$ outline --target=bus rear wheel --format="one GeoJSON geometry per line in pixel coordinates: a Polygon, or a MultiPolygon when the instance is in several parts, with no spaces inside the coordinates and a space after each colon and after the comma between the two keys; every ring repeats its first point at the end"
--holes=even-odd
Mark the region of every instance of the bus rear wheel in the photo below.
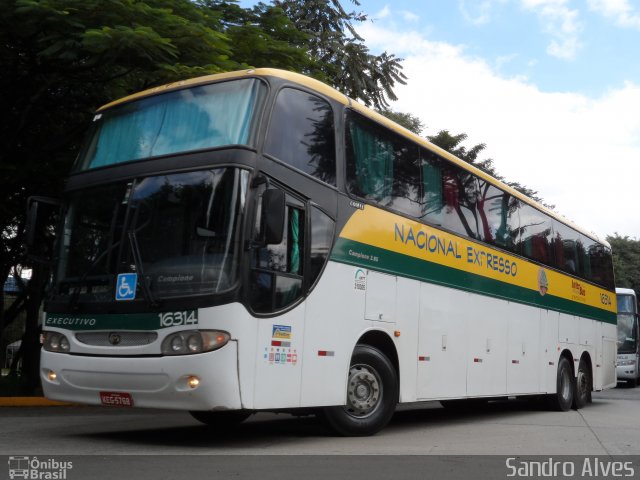
{"type": "Polygon", "coordinates": [[[379,350],[373,347],[365,345],[356,345],[350,364],[348,379],[346,404],[342,406],[326,407],[323,412],[325,418],[331,429],[340,435],[347,436],[360,436],[373,435],[382,429],[392,418],[397,403],[399,387],[396,370],[388,358],[379,350]]]}
{"type": "Polygon", "coordinates": [[[232,411],[191,411],[189,412],[193,418],[209,426],[223,429],[227,429],[236,426],[248,418],[253,412],[249,410],[234,410],[232,411]]]}
{"type": "Polygon", "coordinates": [[[573,403],[573,408],[577,410],[584,407],[591,400],[591,377],[590,370],[585,360],[584,359],[580,361],[576,381],[576,385],[573,403]]]}
{"type": "Polygon", "coordinates": [[[571,364],[566,357],[561,357],[558,363],[557,376],[557,386],[555,394],[550,394],[547,398],[550,406],[553,410],[564,411],[568,411],[572,407],[574,396],[574,382],[571,364]]]}

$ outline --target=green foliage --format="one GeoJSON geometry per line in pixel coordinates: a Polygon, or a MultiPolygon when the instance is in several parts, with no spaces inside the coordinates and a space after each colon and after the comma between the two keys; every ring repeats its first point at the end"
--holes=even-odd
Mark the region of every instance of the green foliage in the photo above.
{"type": "Polygon", "coordinates": [[[616,233],[614,235],[605,237],[612,247],[614,269],[616,282],[616,286],[623,288],[630,288],[636,291],[636,293],[640,292],[640,240],[632,239],[627,236],[622,236],[616,233]]]}
{"type": "MultiPolygon", "coordinates": [[[[310,0],[302,2],[295,0],[274,0],[275,6],[280,7],[293,22],[298,29],[309,36],[305,46],[316,63],[303,71],[330,84],[352,98],[360,100],[368,106],[383,109],[388,107],[387,99],[392,100],[398,99],[393,90],[396,83],[405,84],[406,77],[402,72],[401,59],[385,52],[379,55],[372,55],[364,43],[364,39],[357,34],[354,24],[367,20],[366,15],[356,12],[347,12],[337,0],[310,0]]],[[[352,0],[355,5],[359,5],[358,0],[352,0]]]]}
{"type": "Polygon", "coordinates": [[[210,1],[200,2],[219,15],[223,30],[229,39],[233,49],[232,57],[235,61],[245,65],[258,68],[263,67],[278,68],[298,72],[302,72],[311,68],[314,63],[308,52],[307,46],[310,36],[298,30],[281,8],[260,3],[250,9],[244,9],[234,2],[210,1]]]}
{"type": "Polygon", "coordinates": [[[409,113],[395,111],[390,109],[379,109],[377,112],[417,135],[421,135],[425,127],[423,123],[420,118],[409,113]]]}

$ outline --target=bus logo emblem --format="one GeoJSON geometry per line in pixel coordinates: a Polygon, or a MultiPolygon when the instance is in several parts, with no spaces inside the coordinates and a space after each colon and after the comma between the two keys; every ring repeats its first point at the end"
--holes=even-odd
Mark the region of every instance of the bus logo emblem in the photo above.
{"type": "Polygon", "coordinates": [[[127,273],[125,274],[119,274],[117,278],[115,300],[120,301],[134,300],[136,295],[137,273],[127,273]]]}

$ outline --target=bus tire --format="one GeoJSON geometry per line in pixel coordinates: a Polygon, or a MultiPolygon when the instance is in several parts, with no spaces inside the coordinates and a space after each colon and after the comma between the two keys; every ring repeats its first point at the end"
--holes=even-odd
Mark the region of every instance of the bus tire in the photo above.
{"type": "Polygon", "coordinates": [[[586,362],[582,359],[579,364],[578,373],[576,379],[576,384],[573,402],[573,408],[577,410],[584,407],[589,402],[591,394],[591,377],[590,370],[586,362]]]}
{"type": "Polygon", "coordinates": [[[399,385],[397,373],[392,363],[379,349],[366,345],[356,345],[350,364],[347,389],[346,405],[326,407],[323,412],[326,421],[331,429],[342,436],[362,436],[373,435],[387,425],[394,413],[398,399],[399,385]]]}
{"type": "Polygon", "coordinates": [[[253,412],[249,410],[232,410],[230,411],[189,411],[190,415],[195,419],[209,426],[224,429],[228,429],[239,424],[248,418],[253,412]]]}
{"type": "Polygon", "coordinates": [[[572,372],[571,364],[566,357],[561,357],[558,363],[556,393],[554,394],[550,394],[547,398],[550,406],[553,410],[562,411],[568,411],[572,407],[574,395],[574,387],[575,383],[572,372]]]}

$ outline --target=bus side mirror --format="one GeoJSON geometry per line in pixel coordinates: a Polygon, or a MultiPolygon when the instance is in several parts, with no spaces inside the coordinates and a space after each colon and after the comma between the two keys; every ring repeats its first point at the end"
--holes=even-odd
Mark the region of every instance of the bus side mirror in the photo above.
{"type": "Polygon", "coordinates": [[[54,229],[60,214],[61,208],[61,202],[54,198],[35,196],[27,198],[27,216],[25,230],[25,241],[28,257],[32,260],[37,262],[46,263],[50,262],[52,257],[54,236],[54,229]]]}
{"type": "Polygon", "coordinates": [[[283,191],[279,189],[266,189],[262,198],[262,221],[264,236],[264,242],[266,245],[282,243],[283,238],[284,227],[285,219],[285,195],[283,191]]]}

